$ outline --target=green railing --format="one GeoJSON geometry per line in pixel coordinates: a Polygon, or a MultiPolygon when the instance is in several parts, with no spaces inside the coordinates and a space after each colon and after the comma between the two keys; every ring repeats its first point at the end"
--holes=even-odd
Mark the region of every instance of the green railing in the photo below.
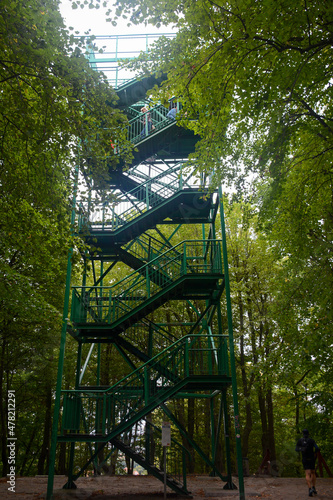
{"type": "Polygon", "coordinates": [[[174,115],[170,114],[170,110],[161,104],[158,104],[129,121],[128,132],[128,138],[133,144],[137,144],[149,136],[176,123],[175,118],[179,110],[179,104],[176,105],[174,115]]]}
{"type": "Polygon", "coordinates": [[[122,248],[132,255],[144,262],[147,262],[157,257],[165,252],[166,246],[165,241],[161,242],[152,236],[150,236],[143,234],[138,237],[134,239],[122,248]]]}
{"type": "MultiPolygon", "coordinates": [[[[155,425],[147,419],[143,419],[137,429],[137,434],[135,438],[135,442],[132,441],[128,433],[123,433],[119,438],[124,442],[129,445],[134,452],[144,458],[146,462],[160,470],[164,469],[164,458],[162,442],[162,433],[161,428],[155,425]]],[[[181,443],[171,436],[171,446],[167,448],[166,458],[167,464],[166,470],[168,478],[172,479],[182,484],[185,489],[187,488],[186,479],[186,465],[192,461],[191,453],[181,443]]]]}
{"type": "MultiPolygon", "coordinates": [[[[172,111],[160,104],[158,104],[148,109],[139,113],[135,117],[128,121],[128,125],[123,130],[125,134],[127,129],[127,138],[133,145],[137,146],[151,136],[171,127],[176,127],[176,119],[179,108],[179,104],[178,102],[172,110],[172,111]]],[[[121,154],[121,148],[117,142],[110,139],[111,141],[110,153],[112,156],[121,154]]],[[[109,132],[112,139],[113,129],[104,128],[103,133],[109,132]]],[[[95,141],[99,142],[99,134],[96,135],[95,141]]],[[[107,159],[105,156],[103,160],[107,159]]]]}
{"type": "Polygon", "coordinates": [[[90,324],[112,324],[126,314],[141,306],[164,288],[184,276],[190,274],[222,274],[222,242],[218,240],[208,240],[204,241],[185,241],[166,251],[140,268],[140,272],[135,271],[125,278],[112,286],[78,287],[73,287],[71,320],[75,325],[90,324]]]}
{"type": "Polygon", "coordinates": [[[138,349],[146,356],[152,357],[157,354],[176,341],[176,337],[173,335],[166,329],[146,319],[131,326],[126,329],[126,334],[125,341],[133,345],[138,349]]]}
{"type": "MultiPolygon", "coordinates": [[[[130,81],[137,81],[141,75],[137,75],[135,71],[129,71],[126,67],[126,60],[134,59],[138,57],[141,52],[148,52],[150,46],[162,36],[168,38],[172,38],[176,36],[174,33],[152,33],[148,34],[105,35],[89,36],[85,36],[87,49],[86,55],[92,68],[99,71],[103,71],[111,85],[116,88],[122,85],[126,85],[130,81]],[[98,52],[101,47],[103,47],[102,53],[98,52]],[[119,63],[125,62],[124,65],[119,63]]],[[[81,34],[78,38],[82,39],[81,34]]]]}
{"type": "Polygon", "coordinates": [[[63,391],[64,405],[61,433],[68,432],[79,434],[98,435],[113,437],[124,431],[143,418],[147,412],[151,411],[164,401],[171,397],[193,377],[229,377],[228,340],[228,335],[190,335],[177,341],[107,390],[69,390],[63,391]]]}
{"type": "MultiPolygon", "coordinates": [[[[140,260],[144,263],[147,263],[155,259],[165,253],[167,247],[165,242],[162,242],[151,236],[149,236],[143,233],[140,237],[133,239],[130,243],[122,248],[131,255],[140,260]]],[[[180,258],[181,255],[177,249],[169,247],[167,257],[170,261],[176,258],[180,258]]]]}
{"type": "Polygon", "coordinates": [[[198,192],[198,206],[210,202],[210,198],[205,198],[206,192],[197,182],[193,177],[184,178],[181,172],[177,175],[171,175],[172,171],[170,171],[152,178],[144,180],[141,184],[124,194],[118,194],[116,202],[112,203],[92,203],[93,211],[88,212],[88,204],[81,203],[78,222],[78,227],[79,231],[85,228],[92,230],[102,230],[114,231],[125,225],[153,208],[155,208],[163,203],[180,191],[190,189],[198,192]]]}

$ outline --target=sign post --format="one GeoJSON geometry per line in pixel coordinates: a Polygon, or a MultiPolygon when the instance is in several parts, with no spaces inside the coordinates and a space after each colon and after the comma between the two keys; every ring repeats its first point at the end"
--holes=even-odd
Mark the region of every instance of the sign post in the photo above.
{"type": "Polygon", "coordinates": [[[166,491],[166,447],[171,445],[171,424],[168,422],[163,422],[162,427],[162,443],[163,449],[164,469],[164,500],[167,498],[166,491]]]}

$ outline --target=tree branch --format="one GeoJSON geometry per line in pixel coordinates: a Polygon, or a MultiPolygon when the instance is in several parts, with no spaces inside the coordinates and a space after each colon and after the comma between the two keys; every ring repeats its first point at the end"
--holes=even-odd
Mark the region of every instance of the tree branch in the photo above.
{"type": "Polygon", "coordinates": [[[333,44],[333,38],[330,38],[309,46],[305,48],[300,47],[286,43],[283,44],[257,35],[253,36],[253,40],[258,40],[264,42],[269,45],[275,48],[278,52],[282,52],[288,50],[293,50],[297,51],[302,54],[306,53],[312,50],[319,48],[331,47],[333,44]]]}
{"type": "Polygon", "coordinates": [[[304,374],[296,383],[296,385],[300,384],[304,379],[311,371],[311,369],[308,369],[304,374]]]}
{"type": "Polygon", "coordinates": [[[332,134],[333,134],[333,129],[325,122],[323,118],[319,115],[307,104],[303,98],[298,98],[298,100],[308,112],[310,116],[314,117],[317,121],[318,120],[320,124],[332,134]]]}

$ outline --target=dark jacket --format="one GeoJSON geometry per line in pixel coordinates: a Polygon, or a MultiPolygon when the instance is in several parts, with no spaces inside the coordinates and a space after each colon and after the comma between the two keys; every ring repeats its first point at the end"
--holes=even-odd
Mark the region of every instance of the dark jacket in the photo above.
{"type": "Polygon", "coordinates": [[[315,459],[315,455],[319,450],[319,449],[316,443],[312,438],[308,437],[301,437],[297,442],[296,446],[295,451],[300,452],[302,452],[302,459],[305,460],[313,460],[315,459]]]}

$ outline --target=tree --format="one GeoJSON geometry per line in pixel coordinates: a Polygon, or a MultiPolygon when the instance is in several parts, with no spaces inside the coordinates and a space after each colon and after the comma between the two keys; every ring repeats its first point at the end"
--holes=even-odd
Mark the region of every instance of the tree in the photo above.
{"type": "Polygon", "coordinates": [[[174,94],[182,104],[182,111],[178,118],[180,125],[192,128],[201,138],[192,159],[196,166],[215,175],[215,181],[231,181],[239,193],[244,193],[246,182],[251,184],[249,190],[256,193],[263,226],[281,255],[288,256],[292,266],[309,279],[303,290],[308,296],[308,308],[312,303],[318,311],[314,323],[330,328],[332,323],[332,297],[327,291],[333,288],[333,221],[332,180],[333,112],[331,74],[332,67],[333,9],[330,2],[324,0],[314,3],[299,1],[289,4],[282,0],[243,0],[234,4],[224,0],[203,0],[199,2],[169,2],[166,8],[164,1],[115,1],[116,16],[126,15],[131,23],[176,24],[178,31],[176,38],[159,40],[149,58],[144,54],[137,63],[145,70],[167,73],[168,77],[160,89],[156,89],[155,96],[162,100],[174,94]]]}
{"type": "MultiPolygon", "coordinates": [[[[215,167],[217,175],[225,177],[230,170],[234,176],[241,161],[249,168],[263,175],[277,175],[283,160],[304,133],[308,135],[306,144],[316,144],[322,156],[330,155],[332,107],[330,88],[330,70],[332,63],[330,49],[333,40],[332,31],[333,8],[325,0],[309,5],[299,1],[289,4],[283,1],[261,0],[243,0],[234,4],[224,0],[204,0],[197,2],[169,2],[146,0],[142,2],[130,0],[118,0],[113,4],[116,8],[115,23],[121,15],[127,17],[131,24],[148,23],[158,26],[173,23],[178,29],[177,37],[169,40],[161,39],[149,59],[142,55],[141,64],[145,69],[168,73],[168,79],[162,87],[162,96],[176,95],[183,104],[182,124],[193,128],[202,137],[196,156],[205,169],[215,167]],[[190,124],[188,118],[198,118],[190,124]]],[[[311,148],[306,156],[311,158],[311,148]]]]}
{"type": "Polygon", "coordinates": [[[115,107],[116,97],[103,76],[90,69],[84,54],[86,50],[82,41],[75,39],[64,26],[58,8],[58,2],[53,0],[34,0],[27,2],[3,0],[0,7],[0,180],[2,194],[0,201],[0,314],[1,448],[2,474],[7,474],[7,389],[16,390],[17,415],[21,417],[16,429],[18,452],[17,470],[32,471],[43,470],[46,464],[49,434],[48,423],[51,400],[51,383],[42,383],[46,365],[50,375],[58,342],[56,332],[60,332],[61,315],[68,247],[73,244],[70,226],[70,213],[73,184],[73,166],[79,163],[82,171],[94,178],[97,185],[107,179],[109,168],[115,167],[119,160],[114,154],[109,140],[123,144],[123,163],[130,153],[126,139],[126,120],[115,107]],[[28,440],[23,426],[31,420],[35,423],[28,440]],[[45,415],[40,409],[47,402],[45,415]],[[44,434],[35,430],[44,426],[44,434]],[[29,453],[35,457],[30,464],[29,453]],[[41,450],[40,461],[38,466],[38,454],[41,450]]]}
{"type": "Polygon", "coordinates": [[[324,416],[331,413],[331,386],[324,382],[331,372],[332,360],[326,345],[326,335],[322,341],[315,333],[308,330],[309,324],[305,306],[308,302],[299,284],[300,280],[291,267],[288,259],[277,256],[274,248],[258,224],[258,209],[249,203],[225,203],[227,225],[229,262],[237,365],[239,374],[240,406],[243,426],[242,445],[244,454],[250,458],[251,469],[255,471],[259,465],[257,451],[261,439],[263,457],[268,447],[271,453],[271,464],[276,463],[276,473],[296,474],[294,447],[296,437],[302,428],[309,427],[313,435],[323,436],[322,441],[328,457],[331,444],[325,433],[324,416]]]}
{"type": "MultiPolygon", "coordinates": [[[[294,342],[306,349],[312,377],[317,366],[326,374],[332,371],[332,359],[326,354],[330,348],[329,333],[332,327],[333,245],[332,153],[333,149],[332,82],[333,6],[326,0],[311,3],[298,0],[292,3],[281,0],[242,0],[235,3],[225,0],[202,0],[194,2],[147,0],[117,0],[114,4],[116,11],[112,22],[126,15],[130,23],[150,23],[156,26],[174,24],[178,29],[177,36],[172,40],[160,39],[149,57],[143,55],[135,64],[145,70],[167,73],[167,80],[154,93],[156,99],[164,100],[175,95],[183,107],[177,118],[180,125],[190,128],[201,137],[192,159],[196,167],[214,175],[213,183],[232,181],[238,196],[254,194],[260,213],[261,227],[276,252],[276,260],[285,259],[287,293],[283,296],[284,287],[281,282],[280,305],[286,320],[279,317],[280,324],[284,322],[284,335],[289,336],[294,325],[294,342]],[[287,327],[288,310],[293,312],[292,321],[287,327]]],[[[301,360],[303,349],[297,349],[296,356],[301,360]]],[[[308,370],[303,361],[300,366],[304,369],[299,378],[308,370]]],[[[330,389],[326,385],[325,400],[329,397],[330,389]]]]}
{"type": "Polygon", "coordinates": [[[241,382],[240,386],[243,396],[244,413],[243,450],[244,456],[249,456],[251,435],[253,429],[255,408],[258,408],[260,416],[262,459],[269,448],[272,462],[276,460],[276,455],[274,415],[274,387],[278,381],[277,356],[280,332],[274,316],[272,307],[275,297],[276,284],[281,273],[279,266],[271,249],[262,233],[257,228],[257,215],[252,207],[245,203],[234,203],[229,207],[227,206],[229,261],[232,296],[234,305],[234,324],[235,338],[238,348],[237,362],[241,375],[241,382]]]}

